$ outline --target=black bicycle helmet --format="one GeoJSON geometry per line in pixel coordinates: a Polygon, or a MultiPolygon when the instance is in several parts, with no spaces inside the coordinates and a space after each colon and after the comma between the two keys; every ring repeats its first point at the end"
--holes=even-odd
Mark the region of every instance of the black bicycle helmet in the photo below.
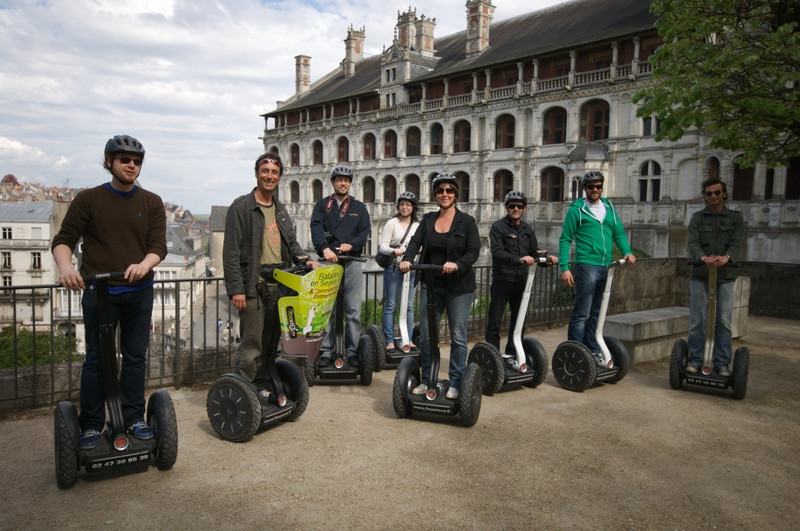
{"type": "Polygon", "coordinates": [[[255,163],[255,171],[258,172],[259,167],[263,162],[267,161],[272,162],[278,166],[281,177],[284,171],[284,166],[280,157],[277,153],[272,152],[268,152],[263,154],[259,156],[255,163]]]}
{"type": "Polygon", "coordinates": [[[583,187],[592,182],[600,181],[601,183],[604,182],[604,177],[602,173],[595,170],[590,171],[586,172],[582,179],[581,183],[583,187]]]}
{"type": "Polygon", "coordinates": [[[138,154],[144,159],[145,150],[142,144],[136,139],[127,135],[117,135],[107,141],[104,152],[105,159],[107,159],[119,153],[133,153],[138,154]]]}
{"type": "Polygon", "coordinates": [[[407,191],[400,194],[397,199],[397,203],[399,206],[400,201],[404,200],[410,202],[415,207],[419,204],[415,194],[409,191],[407,191]]]}
{"type": "Polygon", "coordinates": [[[353,174],[351,168],[345,165],[335,166],[331,172],[331,182],[338,176],[343,176],[349,178],[352,182],[353,174]]]}
{"type": "Polygon", "coordinates": [[[437,188],[441,185],[445,183],[450,183],[455,187],[458,192],[459,186],[457,178],[453,175],[448,173],[441,173],[434,178],[432,182],[432,188],[435,192],[437,188]]]}
{"type": "Polygon", "coordinates": [[[508,205],[509,202],[513,201],[517,201],[521,202],[525,206],[527,206],[527,198],[525,194],[520,191],[512,190],[506,194],[504,201],[504,205],[508,205]]]}

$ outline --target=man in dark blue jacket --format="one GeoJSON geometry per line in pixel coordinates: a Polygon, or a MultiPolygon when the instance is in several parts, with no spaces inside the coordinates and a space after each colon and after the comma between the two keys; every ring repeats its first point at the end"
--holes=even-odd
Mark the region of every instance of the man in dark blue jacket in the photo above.
{"type": "MultiPolygon", "coordinates": [[[[333,194],[317,202],[313,210],[310,225],[313,244],[317,252],[327,263],[338,263],[338,255],[361,256],[370,231],[370,217],[364,204],[349,194],[353,176],[352,170],[346,166],[336,166],[331,173],[331,180],[334,190],[333,194]]],[[[353,368],[358,366],[357,344],[361,333],[360,312],[363,278],[363,264],[359,261],[347,261],[342,263],[344,270],[343,304],[346,323],[346,339],[345,344],[347,360],[353,368]]],[[[327,332],[320,349],[319,366],[325,367],[330,365],[334,348],[334,333],[335,319],[331,319],[328,325],[327,332]]]]}

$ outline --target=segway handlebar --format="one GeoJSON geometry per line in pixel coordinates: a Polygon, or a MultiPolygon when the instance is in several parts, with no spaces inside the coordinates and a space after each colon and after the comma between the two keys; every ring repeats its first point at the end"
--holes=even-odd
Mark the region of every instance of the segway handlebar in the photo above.
{"type": "Polygon", "coordinates": [[[436,264],[415,263],[417,264],[412,264],[409,270],[428,271],[440,272],[444,266],[436,264]]]}
{"type": "Polygon", "coordinates": [[[611,262],[608,266],[608,270],[609,269],[627,264],[627,259],[625,258],[620,258],[622,259],[615,260],[611,262]]]}
{"type": "Polygon", "coordinates": [[[105,279],[120,279],[124,278],[125,272],[103,272],[105,273],[89,274],[91,275],[81,276],[85,284],[90,284],[94,283],[98,280],[105,279]]]}
{"type": "Polygon", "coordinates": [[[261,278],[268,279],[274,279],[274,271],[279,270],[285,271],[291,273],[305,273],[310,272],[313,268],[306,260],[302,260],[299,264],[288,267],[279,266],[262,264],[261,266],[260,273],[261,278]]]}

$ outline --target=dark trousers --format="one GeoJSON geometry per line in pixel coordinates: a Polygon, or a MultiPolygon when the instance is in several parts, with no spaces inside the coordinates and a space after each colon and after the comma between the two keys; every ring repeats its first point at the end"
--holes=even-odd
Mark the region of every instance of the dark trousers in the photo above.
{"type": "Polygon", "coordinates": [[[511,339],[516,323],[526,282],[526,277],[511,280],[498,278],[493,278],[490,293],[491,297],[487,315],[485,341],[500,349],[500,325],[508,303],[511,308],[508,337],[505,349],[505,354],[515,354],[515,350],[511,339]]]}

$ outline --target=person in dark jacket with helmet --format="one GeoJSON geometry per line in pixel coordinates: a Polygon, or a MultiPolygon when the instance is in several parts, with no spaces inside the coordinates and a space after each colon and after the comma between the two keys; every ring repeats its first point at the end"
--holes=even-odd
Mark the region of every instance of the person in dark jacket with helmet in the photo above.
{"type": "MultiPolygon", "coordinates": [[[[437,323],[441,316],[446,309],[451,339],[449,374],[450,385],[445,397],[454,400],[459,397],[461,376],[466,367],[467,351],[467,323],[476,285],[473,266],[480,254],[480,238],[475,218],[455,208],[459,186],[456,177],[451,174],[443,173],[434,178],[432,184],[439,210],[424,215],[419,227],[412,238],[399,266],[402,272],[409,271],[413,261],[421,250],[420,263],[442,265],[442,272],[437,274],[433,292],[428,292],[424,282],[420,293],[420,308],[426,308],[428,297],[433,297],[437,308],[437,323]]],[[[420,320],[420,348],[422,371],[422,383],[412,390],[412,394],[421,395],[426,393],[431,364],[428,318],[420,320]]]]}
{"type": "Polygon", "coordinates": [[[602,363],[601,350],[595,339],[596,331],[605,283],[608,272],[607,267],[613,260],[612,255],[614,243],[630,265],[637,260],[632,253],[620,219],[613,205],[606,199],[601,197],[604,184],[604,175],[598,171],[589,171],[582,177],[582,186],[586,197],[572,202],[566,214],[559,242],[559,261],[562,281],[566,286],[575,288],[575,305],[572,312],[568,329],[568,339],[582,343],[591,351],[598,363],[602,363]],[[574,275],[569,269],[570,247],[575,240],[575,260],[574,275]]]}
{"type": "MultiPolygon", "coordinates": [[[[494,223],[490,230],[490,240],[492,259],[492,282],[490,290],[491,299],[488,310],[485,341],[500,350],[500,324],[507,304],[511,305],[509,331],[505,349],[505,354],[516,354],[511,337],[516,324],[529,268],[533,263],[539,252],[537,239],[531,226],[521,218],[527,210],[527,197],[523,192],[511,190],[505,197],[504,205],[508,214],[494,223]]],[[[550,255],[552,263],[558,263],[558,256],[550,255]]]]}
{"type": "MultiPolygon", "coordinates": [[[[317,252],[327,263],[338,263],[338,254],[361,257],[369,235],[371,226],[369,214],[364,204],[349,194],[353,177],[352,169],[343,165],[334,168],[331,173],[331,181],[334,191],[332,195],[317,202],[312,212],[310,223],[312,242],[317,252]]],[[[346,356],[351,367],[357,367],[359,363],[357,347],[361,331],[360,315],[363,279],[363,263],[352,259],[341,264],[344,268],[343,289],[344,314],[346,323],[345,340],[346,356]]],[[[330,366],[334,348],[334,340],[335,318],[329,321],[326,335],[321,344],[319,362],[320,367],[330,366]]]]}
{"type": "MultiPolygon", "coordinates": [[[[404,274],[398,268],[400,258],[404,253],[411,238],[420,224],[417,219],[418,200],[413,192],[407,191],[400,194],[397,199],[397,214],[384,225],[378,251],[386,255],[392,255],[394,259],[391,265],[384,270],[383,282],[384,296],[383,318],[382,322],[387,351],[395,351],[394,321],[404,274]]],[[[408,297],[407,315],[408,337],[412,336],[414,299],[413,294],[408,297]]],[[[414,286],[414,272],[410,272],[410,283],[414,286]]]]}
{"type": "Polygon", "coordinates": [[[120,377],[123,419],[131,435],[140,440],[148,440],[154,438],[154,431],[145,421],[145,370],[153,303],[154,268],[167,256],[165,210],[161,197],[138,186],[137,182],[146,151],[137,139],[127,135],[118,135],[108,140],[105,147],[103,167],[111,174],[110,182],[80,192],[71,203],[51,248],[59,273],[59,283],[71,290],[83,290],[82,303],[86,342],[86,356],[81,373],[80,404],[79,420],[81,431],[79,442],[82,450],[90,450],[96,447],[105,424],[105,408],[101,369],[101,343],[97,293],[93,285],[86,286],[82,277],[99,273],[124,272],[124,280],[109,280],[109,298],[111,315],[115,328],[119,325],[122,362],[120,377]],[[80,272],[74,270],[71,261],[73,251],[82,237],[83,242],[80,272]]]}

